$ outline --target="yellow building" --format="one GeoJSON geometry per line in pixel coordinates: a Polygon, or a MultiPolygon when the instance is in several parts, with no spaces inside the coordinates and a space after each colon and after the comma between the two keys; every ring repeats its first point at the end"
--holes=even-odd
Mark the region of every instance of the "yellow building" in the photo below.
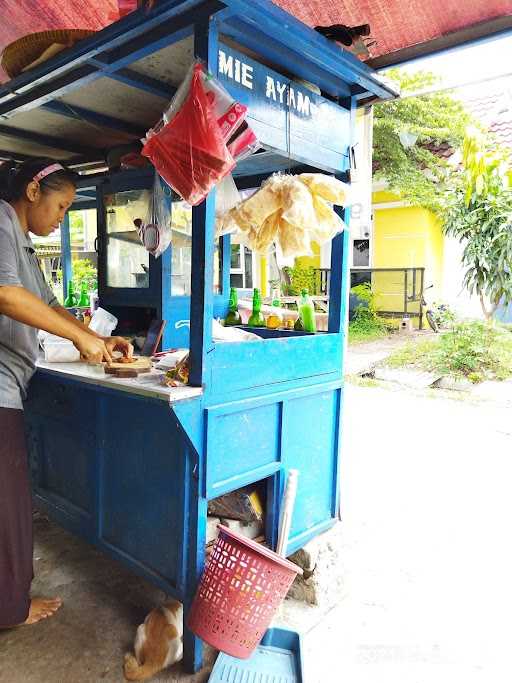
{"type": "MultiPolygon", "coordinates": [[[[373,195],[373,228],[370,266],[375,269],[384,268],[388,269],[397,268],[424,268],[424,287],[433,286],[429,291],[429,299],[441,299],[443,290],[444,250],[444,238],[441,226],[436,216],[426,209],[409,206],[397,196],[376,185],[373,195]]],[[[402,310],[404,293],[404,274],[397,272],[380,273],[374,273],[373,288],[377,296],[376,307],[386,310],[402,310]]],[[[414,287],[418,288],[419,281],[413,282],[414,272],[408,272],[407,293],[412,301],[415,297],[414,287]]],[[[416,312],[418,308],[417,304],[410,310],[416,312]]]]}

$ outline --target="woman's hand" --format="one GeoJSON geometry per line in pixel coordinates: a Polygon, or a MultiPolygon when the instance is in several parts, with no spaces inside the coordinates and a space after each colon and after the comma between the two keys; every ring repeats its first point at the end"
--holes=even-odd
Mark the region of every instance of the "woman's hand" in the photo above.
{"type": "Polygon", "coordinates": [[[122,352],[125,357],[130,358],[133,356],[133,346],[127,340],[122,337],[118,336],[112,337],[104,337],[103,340],[108,351],[111,356],[114,351],[118,351],[122,352]]]}
{"type": "Polygon", "coordinates": [[[104,360],[109,364],[113,361],[111,355],[104,340],[94,336],[84,331],[79,333],[73,341],[74,345],[79,351],[82,358],[89,362],[94,362],[98,363],[104,360]]]}

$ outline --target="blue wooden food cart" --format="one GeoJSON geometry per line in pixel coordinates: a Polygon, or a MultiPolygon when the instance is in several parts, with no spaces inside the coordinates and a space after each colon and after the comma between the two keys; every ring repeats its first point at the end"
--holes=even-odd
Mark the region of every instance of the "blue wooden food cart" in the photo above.
{"type": "MultiPolygon", "coordinates": [[[[162,348],[189,347],[191,355],[190,387],[169,388],[143,381],[95,376],[74,364],[55,366],[41,361],[26,407],[34,496],[55,520],[100,548],[189,607],[204,563],[208,501],[253,482],[266,482],[266,541],[273,547],[276,542],[280,495],[289,468],[300,470],[299,490],[288,547],[289,555],[335,522],[338,506],[348,234],[339,234],[333,241],[328,332],[311,335],[279,330],[257,330],[264,342],[213,343],[212,317],[225,315],[229,291],[230,237],[215,241],[215,190],[193,211],[171,197],[174,211],[191,211],[190,226],[157,261],[144,251],[130,227],[121,220],[123,206],[142,200],[154,176],[144,169],[119,172],[99,171],[110,148],[138,140],[154,124],[197,55],[237,99],[249,106],[249,122],[262,144],[261,151],[240,164],[234,173],[238,188],[254,188],[273,171],[319,170],[349,180],[356,106],[395,95],[368,67],[266,0],[160,0],[150,12],[137,11],[0,88],[0,147],[3,158],[50,155],[84,172],[75,207],[97,210],[100,305],[116,314],[122,334],[156,317],[167,321],[162,348]],[[317,94],[304,81],[315,84],[323,94],[317,94]]],[[[185,663],[192,671],[202,666],[202,643],[185,629],[185,663]]],[[[65,280],[70,277],[69,224],[62,228],[65,280]]]]}

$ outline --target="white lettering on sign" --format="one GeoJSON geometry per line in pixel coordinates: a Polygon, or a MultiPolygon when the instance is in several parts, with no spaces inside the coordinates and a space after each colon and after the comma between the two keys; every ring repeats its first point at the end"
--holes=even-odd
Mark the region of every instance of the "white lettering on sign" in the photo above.
{"type": "Polygon", "coordinates": [[[311,104],[310,99],[308,95],[303,95],[303,93],[298,90],[297,95],[297,101],[296,108],[298,112],[308,116],[311,114],[311,104]]]}
{"type": "Polygon", "coordinates": [[[224,51],[219,50],[219,74],[224,75],[229,78],[233,80],[233,57],[231,56],[228,57],[224,51]]]}
{"type": "Polygon", "coordinates": [[[284,99],[283,97],[288,85],[287,83],[283,83],[283,84],[278,81],[277,81],[276,85],[279,96],[279,100],[282,105],[284,103],[284,99]]]}
{"type": "Polygon", "coordinates": [[[253,67],[252,67],[244,63],[242,65],[242,77],[241,81],[242,85],[250,89],[254,88],[253,87],[252,78],[253,80],[253,67]]]}
{"type": "MultiPolygon", "coordinates": [[[[264,85],[265,93],[265,97],[274,101],[306,117],[311,117],[313,112],[314,106],[309,96],[301,91],[293,88],[289,81],[282,82],[269,75],[266,75],[264,85]]],[[[223,50],[219,50],[218,67],[219,75],[234,81],[247,89],[254,90],[254,67],[231,55],[227,55],[223,50]]],[[[256,71],[256,76],[261,72],[256,71]]]]}
{"type": "Polygon", "coordinates": [[[271,98],[276,101],[276,91],[275,86],[274,79],[269,76],[267,76],[266,81],[266,96],[267,98],[271,98]]]}
{"type": "Polygon", "coordinates": [[[249,89],[253,89],[253,67],[240,61],[232,56],[227,56],[225,52],[219,49],[219,63],[218,65],[219,73],[249,89]]]}

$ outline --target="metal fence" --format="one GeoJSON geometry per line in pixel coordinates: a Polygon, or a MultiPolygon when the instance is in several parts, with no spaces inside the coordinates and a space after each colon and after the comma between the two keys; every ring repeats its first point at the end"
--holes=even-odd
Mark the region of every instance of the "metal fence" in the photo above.
{"type": "MultiPolygon", "coordinates": [[[[350,272],[351,280],[351,288],[360,284],[369,283],[375,296],[375,302],[378,314],[384,317],[395,318],[409,317],[419,319],[419,329],[423,329],[423,295],[425,279],[425,268],[352,268],[350,272]]],[[[316,294],[329,297],[330,277],[330,269],[319,268],[315,270],[317,289],[316,294]]],[[[352,306],[358,305],[355,297],[351,297],[352,306]]]]}

